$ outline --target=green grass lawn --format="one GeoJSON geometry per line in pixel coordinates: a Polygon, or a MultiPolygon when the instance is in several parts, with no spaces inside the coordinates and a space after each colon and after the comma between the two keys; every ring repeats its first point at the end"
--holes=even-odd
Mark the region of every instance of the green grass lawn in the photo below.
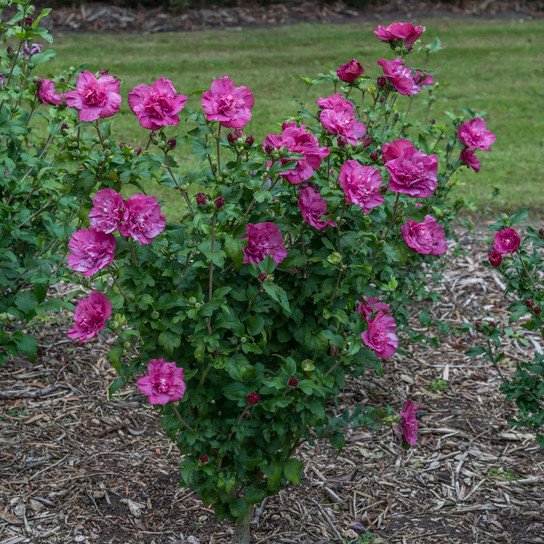
{"type": "MultiPolygon", "coordinates": [[[[198,89],[207,90],[213,79],[227,75],[238,85],[247,85],[256,96],[252,120],[245,130],[259,141],[268,133],[277,132],[282,119],[296,111],[306,86],[294,74],[313,76],[356,58],[364,65],[366,73],[372,76],[382,75],[381,68],[375,64],[380,57],[392,58],[392,51],[373,36],[374,22],[342,25],[299,25],[266,29],[209,31],[173,34],[133,35],[69,35],[56,37],[57,58],[47,68],[49,72],[85,63],[93,71],[105,68],[122,80],[123,103],[114,130],[126,142],[142,145],[149,133],[141,128],[126,101],[127,92],[139,83],[150,84],[161,76],[171,79],[179,93],[188,94],[198,89]]],[[[438,71],[436,81],[450,84],[442,89],[432,115],[439,121],[444,111],[469,106],[478,111],[488,111],[488,127],[498,136],[491,152],[478,152],[483,167],[478,174],[464,170],[459,176],[461,184],[460,192],[473,200],[482,210],[488,202],[492,185],[501,185],[501,194],[493,204],[493,210],[512,211],[525,204],[539,214],[544,204],[543,177],[544,124],[542,83],[544,79],[544,21],[496,21],[433,19],[419,22],[427,27],[423,42],[429,43],[439,36],[444,49],[432,56],[429,68],[438,71]]],[[[321,85],[310,98],[329,95],[333,90],[326,85],[321,85]]],[[[200,96],[189,96],[189,108],[199,108],[200,96]]]]}

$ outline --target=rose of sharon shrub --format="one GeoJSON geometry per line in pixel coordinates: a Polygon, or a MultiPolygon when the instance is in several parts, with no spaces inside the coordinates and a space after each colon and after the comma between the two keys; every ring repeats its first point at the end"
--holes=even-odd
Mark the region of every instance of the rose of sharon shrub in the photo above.
{"type": "Polygon", "coordinates": [[[111,315],[112,307],[110,302],[106,296],[99,292],[92,292],[88,297],[80,301],[77,305],[74,312],[74,328],[68,330],[68,336],[73,339],[79,339],[80,346],[84,341],[97,336],[99,332],[105,329],[106,321],[111,315]]]}
{"type": "MultiPolygon", "coordinates": [[[[227,517],[245,527],[253,506],[291,483],[299,483],[304,465],[296,451],[301,442],[327,437],[333,446],[342,448],[345,426],[369,423],[371,415],[355,408],[339,415],[330,401],[342,391],[346,372],[360,377],[368,367],[382,373],[382,360],[394,356],[402,341],[417,337],[406,319],[412,300],[426,297],[425,278],[434,256],[409,251],[399,228],[409,219],[420,224],[432,212],[445,228],[460,206],[452,190],[461,144],[456,135],[460,120],[456,118],[446,129],[422,122],[406,123],[409,101],[378,80],[380,70],[374,66],[374,73],[360,75],[357,85],[339,85],[348,97],[328,87],[316,104],[290,116],[279,134],[269,134],[262,144],[239,130],[222,136],[222,126],[238,129],[250,122],[253,95],[247,87],[237,87],[226,77],[216,80],[197,111],[182,110],[192,129],[182,134],[166,126],[156,134],[141,136],[150,149],[140,152],[114,142],[107,122],[98,121],[93,127],[109,135],[101,141],[103,152],[95,162],[96,138],[81,173],[103,181],[93,201],[92,228],[112,231],[100,235],[116,237],[115,264],[106,271],[99,265],[100,243],[85,251],[92,266],[94,290],[106,292],[114,315],[106,324],[120,339],[108,357],[119,374],[110,392],[132,379],[143,380],[143,391],[154,404],[159,393],[172,394],[170,378],[148,368],[149,361],[162,361],[172,369],[183,368],[183,397],[179,390],[158,406],[162,426],[184,456],[180,466],[183,485],[193,488],[219,518],[227,517]],[[135,195],[122,204],[118,196],[127,182],[138,185],[143,178],[151,195],[154,181],[180,193],[178,207],[167,224],[154,196],[135,195]],[[369,130],[365,137],[334,128],[334,114],[338,123],[369,130]],[[187,169],[185,157],[192,153],[198,167],[187,169]],[[363,93],[375,97],[362,103],[363,93]]],[[[72,118],[68,131],[78,131],[85,137],[89,128],[72,118]]],[[[397,67],[415,84],[408,58],[397,67]]],[[[339,86],[335,72],[319,80],[339,86]]]]}
{"type": "Polygon", "coordinates": [[[179,113],[184,107],[188,98],[184,95],[178,95],[171,81],[163,77],[153,83],[151,87],[144,84],[140,84],[130,91],[128,95],[128,102],[131,109],[137,116],[142,127],[152,130],[158,130],[162,127],[172,125],[177,126],[179,123],[179,113]]]}

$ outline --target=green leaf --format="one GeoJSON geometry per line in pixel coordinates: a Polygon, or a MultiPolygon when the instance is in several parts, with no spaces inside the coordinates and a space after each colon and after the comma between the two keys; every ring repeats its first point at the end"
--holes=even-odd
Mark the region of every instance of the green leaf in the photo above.
{"type": "Polygon", "coordinates": [[[510,223],[511,225],[515,225],[524,222],[527,218],[529,213],[529,209],[527,208],[522,208],[512,216],[510,218],[510,223]]]}
{"type": "Polygon", "coordinates": [[[282,288],[277,285],[273,283],[263,283],[263,288],[266,293],[270,295],[270,296],[275,302],[279,303],[282,308],[288,313],[290,313],[289,303],[286,292],[282,288]]]}
{"type": "Polygon", "coordinates": [[[172,354],[175,348],[179,347],[181,343],[181,336],[168,330],[163,330],[160,334],[158,339],[159,345],[163,346],[165,350],[168,354],[172,354]]]}
{"type": "Polygon", "coordinates": [[[285,476],[287,480],[296,485],[300,485],[300,477],[303,466],[302,461],[295,459],[289,459],[284,465],[283,471],[285,476]]]}
{"type": "Polygon", "coordinates": [[[15,305],[26,315],[37,306],[37,301],[36,297],[33,292],[29,291],[20,292],[15,300],[15,305]]]}
{"type": "Polygon", "coordinates": [[[229,505],[230,511],[233,516],[239,520],[243,518],[247,512],[247,505],[245,501],[239,498],[235,498],[229,505]]]}
{"type": "Polygon", "coordinates": [[[265,498],[265,494],[264,490],[258,488],[251,484],[245,491],[244,496],[244,501],[248,504],[256,504],[261,503],[264,498],[265,498]]]}
{"type": "Polygon", "coordinates": [[[225,247],[224,247],[226,255],[235,263],[236,268],[240,268],[242,264],[243,260],[243,244],[242,240],[233,237],[228,234],[225,238],[225,247]]]}
{"type": "Polygon", "coordinates": [[[32,361],[36,360],[38,347],[37,341],[30,335],[25,333],[22,333],[20,338],[17,339],[17,347],[18,351],[23,353],[32,361]]]}
{"type": "Polygon", "coordinates": [[[476,346],[471,348],[465,352],[465,355],[470,356],[477,356],[486,353],[486,350],[481,346],[476,346]]]}
{"type": "Polygon", "coordinates": [[[115,370],[119,373],[121,372],[121,357],[123,352],[123,348],[117,347],[110,350],[107,355],[107,360],[111,363],[115,370]]]}
{"type": "Polygon", "coordinates": [[[110,398],[116,392],[125,384],[125,379],[122,377],[117,377],[109,387],[108,390],[108,394],[110,398]]]}

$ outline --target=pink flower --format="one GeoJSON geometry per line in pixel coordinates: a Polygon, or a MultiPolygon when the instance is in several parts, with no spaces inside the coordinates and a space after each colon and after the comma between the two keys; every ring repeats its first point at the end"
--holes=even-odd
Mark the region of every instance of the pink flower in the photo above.
{"type": "Polygon", "coordinates": [[[112,233],[120,228],[123,215],[123,199],[122,195],[111,189],[103,189],[97,192],[93,200],[93,207],[89,215],[90,224],[98,231],[105,233],[112,233]]]}
{"type": "Polygon", "coordinates": [[[465,147],[460,154],[459,160],[464,163],[475,171],[478,172],[481,166],[477,156],[473,150],[467,147],[465,147]]]}
{"type": "Polygon", "coordinates": [[[401,419],[401,423],[403,431],[404,439],[410,446],[415,446],[417,442],[416,443],[418,432],[418,422],[415,413],[422,406],[414,404],[410,399],[404,405],[402,410],[400,411],[401,419]]]}
{"type": "Polygon", "coordinates": [[[367,166],[363,166],[356,160],[348,160],[342,165],[339,175],[339,182],[340,186],[344,191],[346,199],[350,204],[354,204],[362,207],[365,213],[369,213],[372,208],[380,205],[384,202],[384,198],[380,191],[380,187],[382,183],[382,178],[378,169],[367,166]]]}
{"type": "Polygon", "coordinates": [[[519,235],[515,229],[511,228],[507,228],[496,233],[494,238],[494,242],[493,246],[495,250],[501,254],[505,254],[512,253],[518,249],[520,245],[521,240],[519,235]]]}
{"type": "Polygon", "coordinates": [[[396,351],[399,341],[398,337],[395,332],[396,324],[393,317],[385,315],[383,311],[379,311],[377,315],[374,319],[370,318],[367,320],[368,324],[368,330],[363,332],[361,336],[364,342],[369,348],[373,349],[376,355],[381,358],[387,358],[392,356],[396,351]]]}
{"type": "Polygon", "coordinates": [[[248,224],[246,227],[246,234],[240,238],[247,238],[248,246],[243,248],[244,256],[244,263],[258,263],[265,259],[269,254],[278,266],[287,255],[287,249],[283,244],[281,231],[273,222],[263,222],[256,224],[248,224]]]}
{"type": "Polygon", "coordinates": [[[340,105],[353,115],[355,110],[352,102],[344,98],[342,94],[336,93],[325,98],[320,97],[316,102],[320,109],[337,109],[340,105]]]}
{"type": "Polygon", "coordinates": [[[39,78],[36,84],[38,98],[40,98],[44,104],[50,104],[59,105],[63,99],[64,95],[58,94],[55,91],[55,83],[48,79],[43,79],[39,78]]]}
{"type": "Polygon", "coordinates": [[[166,362],[163,358],[150,360],[147,367],[147,374],[136,381],[137,385],[143,395],[147,396],[150,404],[158,404],[163,405],[180,400],[184,395],[186,388],[184,381],[184,375],[183,368],[177,367],[175,362],[166,362]]]}
{"type": "Polygon", "coordinates": [[[31,46],[28,41],[24,43],[23,49],[24,55],[26,59],[30,59],[31,56],[41,53],[42,46],[41,44],[33,43],[31,46]]]}
{"type": "Polygon", "coordinates": [[[400,227],[403,238],[407,245],[412,249],[418,253],[423,254],[439,255],[445,253],[447,249],[444,230],[436,221],[434,217],[426,215],[424,221],[420,223],[415,222],[408,218],[406,224],[400,227]]]}
{"type": "Polygon", "coordinates": [[[490,150],[490,146],[494,143],[496,136],[491,131],[486,129],[486,123],[483,118],[477,117],[462,124],[458,130],[458,136],[460,141],[468,147],[473,149],[490,150]]]}
{"type": "Polygon", "coordinates": [[[437,173],[438,163],[436,155],[427,156],[426,154],[413,148],[408,146],[403,149],[398,157],[392,160],[387,161],[385,165],[391,176],[389,183],[390,189],[395,192],[403,193],[415,198],[422,198],[430,196],[436,188],[437,184],[437,173]]]}
{"type": "Polygon", "coordinates": [[[390,309],[389,305],[380,301],[379,297],[371,298],[373,297],[363,297],[364,302],[360,301],[358,304],[357,313],[362,314],[361,317],[366,319],[370,316],[375,312],[381,311],[385,314],[390,314],[390,309]]]}
{"type": "Polygon", "coordinates": [[[501,253],[497,251],[492,251],[489,255],[489,261],[491,265],[495,268],[498,268],[501,264],[503,259],[501,253]]]}
{"type": "Polygon", "coordinates": [[[185,106],[187,99],[186,95],[176,94],[175,88],[170,80],[161,77],[153,83],[151,87],[145,84],[141,84],[132,89],[128,95],[128,103],[133,113],[137,115],[139,121],[143,128],[154,130],[158,130],[162,127],[172,125],[177,126],[179,123],[179,113],[185,106]]]}
{"type": "Polygon", "coordinates": [[[279,174],[291,184],[298,184],[312,177],[313,173],[320,167],[323,158],[329,155],[330,151],[327,147],[319,147],[319,141],[311,132],[307,132],[303,124],[299,129],[294,122],[283,123],[282,129],[283,131],[281,135],[270,134],[266,137],[263,144],[263,150],[266,150],[269,145],[273,148],[280,149],[284,146],[288,148],[290,152],[302,155],[301,159],[281,159],[282,164],[296,161],[296,165],[294,169],[284,171],[279,174]]]}
{"type": "Polygon", "coordinates": [[[259,402],[260,396],[255,392],[251,392],[253,393],[248,394],[246,398],[248,404],[254,406],[252,405],[256,405],[259,402]]]}
{"type": "Polygon", "coordinates": [[[90,71],[84,71],[79,75],[75,90],[65,94],[66,102],[68,106],[79,110],[79,120],[82,121],[92,122],[100,118],[106,118],[112,116],[119,111],[121,101],[119,80],[109,75],[102,75],[97,79],[90,71]]]}
{"type": "Polygon", "coordinates": [[[410,46],[420,37],[424,30],[422,26],[413,27],[415,26],[411,23],[402,23],[394,23],[386,27],[379,25],[374,31],[375,35],[381,40],[390,42],[397,45],[396,42],[403,41],[405,46],[410,46]]]}
{"type": "Polygon", "coordinates": [[[382,66],[385,78],[391,83],[400,94],[405,95],[415,95],[421,90],[420,86],[416,84],[412,70],[408,67],[404,65],[404,59],[396,58],[391,61],[385,59],[381,59],[376,63],[382,66]]]}
{"type": "Polygon", "coordinates": [[[106,320],[111,316],[112,308],[111,304],[107,297],[102,293],[93,291],[88,297],[79,301],[74,311],[74,328],[67,331],[69,338],[74,339],[79,339],[79,345],[90,338],[98,336],[98,333],[104,329],[106,320]]]}
{"type": "Polygon", "coordinates": [[[392,142],[384,143],[382,147],[382,157],[385,162],[398,158],[402,153],[403,149],[408,148],[414,148],[414,147],[411,141],[404,139],[400,139],[392,142]]]}
{"type": "Polygon", "coordinates": [[[209,121],[219,121],[222,126],[232,128],[244,127],[249,121],[251,117],[251,110],[254,104],[254,98],[252,93],[246,86],[235,87],[232,81],[227,77],[223,77],[212,82],[211,90],[203,93],[202,98],[202,106],[209,121]]]}
{"type": "Polygon", "coordinates": [[[137,194],[125,201],[125,209],[123,217],[124,223],[119,229],[121,234],[126,237],[130,236],[136,240],[141,244],[149,244],[158,235],[164,230],[166,223],[164,215],[161,212],[161,207],[155,197],[141,194],[137,194]]]}
{"type": "Polygon", "coordinates": [[[424,70],[423,72],[416,70],[414,76],[414,80],[417,85],[424,86],[429,86],[434,85],[433,75],[429,74],[427,70],[424,70]]]}
{"type": "Polygon", "coordinates": [[[74,232],[68,246],[72,253],[68,257],[68,264],[73,271],[78,271],[87,276],[91,276],[100,270],[110,265],[114,258],[115,243],[115,239],[113,235],[104,233],[91,228],[79,230],[74,232]]]}
{"type": "Polygon", "coordinates": [[[363,74],[364,69],[360,63],[357,60],[353,59],[351,61],[337,69],[337,75],[342,81],[350,83],[354,82],[357,78],[363,74]]]}
{"type": "Polygon", "coordinates": [[[298,201],[298,206],[305,221],[312,226],[320,230],[325,229],[328,225],[333,226],[337,226],[329,218],[322,219],[322,216],[326,215],[327,209],[327,201],[320,196],[319,190],[314,191],[313,187],[305,187],[300,192],[300,197],[298,201]]]}
{"type": "Polygon", "coordinates": [[[354,106],[349,100],[343,100],[342,102],[334,101],[332,107],[323,109],[320,113],[320,118],[321,122],[328,132],[332,134],[337,134],[345,137],[350,144],[356,145],[359,138],[365,135],[366,131],[366,127],[364,123],[357,121],[354,116],[354,106]]]}

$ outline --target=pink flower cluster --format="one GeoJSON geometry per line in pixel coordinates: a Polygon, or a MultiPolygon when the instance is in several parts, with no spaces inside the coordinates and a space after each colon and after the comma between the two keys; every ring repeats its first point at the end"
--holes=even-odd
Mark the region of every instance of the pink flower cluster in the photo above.
{"type": "Polygon", "coordinates": [[[408,218],[406,224],[400,227],[403,238],[407,245],[417,253],[424,254],[438,255],[446,253],[447,247],[444,229],[437,223],[435,218],[426,214],[424,221],[420,223],[415,222],[408,218]]]}
{"type": "Polygon", "coordinates": [[[163,358],[150,360],[147,367],[147,374],[137,380],[137,386],[144,395],[148,397],[148,401],[152,404],[166,405],[169,402],[174,402],[183,398],[186,388],[184,381],[184,375],[183,368],[177,367],[176,362],[166,362],[163,358]]]}
{"type": "Polygon", "coordinates": [[[90,338],[98,336],[98,333],[104,329],[106,320],[111,316],[112,308],[111,303],[103,293],[93,291],[89,296],[78,303],[74,311],[74,328],[67,331],[70,339],[79,339],[79,345],[90,338]]]}
{"type": "Polygon", "coordinates": [[[112,233],[117,230],[124,236],[133,238],[141,244],[148,244],[159,234],[163,231],[166,223],[159,204],[155,197],[137,194],[123,202],[122,196],[111,189],[103,189],[97,192],[93,200],[93,208],[89,215],[91,228],[75,231],[69,243],[69,248],[72,252],[68,257],[68,264],[74,270],[89,276],[110,265],[114,258],[115,238],[112,233]]]}
{"type": "Polygon", "coordinates": [[[359,138],[362,138],[366,133],[366,128],[365,124],[356,120],[354,106],[352,102],[346,99],[345,100],[341,94],[337,93],[326,98],[321,98],[316,101],[321,108],[320,115],[321,122],[325,128],[329,133],[338,135],[344,137],[350,145],[356,145],[359,138]]]}
{"type": "Polygon", "coordinates": [[[287,249],[283,244],[282,235],[280,230],[273,222],[264,222],[256,224],[248,224],[246,227],[246,234],[240,238],[247,239],[247,246],[243,248],[244,256],[244,263],[259,263],[270,255],[278,266],[283,261],[287,255],[287,249]]]}
{"type": "Polygon", "coordinates": [[[327,201],[320,196],[319,190],[308,186],[301,189],[298,201],[298,206],[305,221],[310,225],[320,230],[324,229],[328,226],[336,226],[336,223],[333,222],[328,218],[323,219],[327,211],[327,201]]]}
{"type": "Polygon", "coordinates": [[[295,122],[285,122],[282,127],[282,135],[271,134],[266,137],[263,143],[263,150],[274,149],[280,149],[285,146],[292,153],[296,153],[303,156],[299,159],[291,159],[283,158],[279,160],[284,164],[296,161],[295,168],[279,173],[282,177],[292,184],[298,184],[311,178],[313,174],[320,166],[323,158],[327,157],[330,153],[328,147],[320,147],[318,140],[311,132],[307,131],[304,124],[299,129],[295,122]]]}
{"type": "Polygon", "coordinates": [[[458,138],[465,146],[461,153],[459,158],[460,162],[465,164],[470,168],[477,172],[480,170],[480,163],[474,150],[476,149],[485,150],[490,150],[490,146],[494,143],[496,137],[491,131],[487,129],[485,120],[479,117],[477,117],[462,124],[458,130],[458,138]]]}
{"type": "Polygon", "coordinates": [[[385,59],[381,59],[376,63],[383,67],[383,75],[401,95],[416,95],[421,89],[421,85],[416,83],[413,72],[409,67],[404,65],[404,59],[396,58],[390,61],[385,59]]]}
{"type": "Polygon", "coordinates": [[[437,176],[438,162],[436,155],[428,155],[414,148],[413,144],[408,140],[401,139],[384,145],[382,151],[382,155],[385,162],[385,166],[391,176],[389,183],[390,189],[395,192],[403,193],[414,198],[424,198],[432,195],[436,188],[438,180],[437,176]]]}

